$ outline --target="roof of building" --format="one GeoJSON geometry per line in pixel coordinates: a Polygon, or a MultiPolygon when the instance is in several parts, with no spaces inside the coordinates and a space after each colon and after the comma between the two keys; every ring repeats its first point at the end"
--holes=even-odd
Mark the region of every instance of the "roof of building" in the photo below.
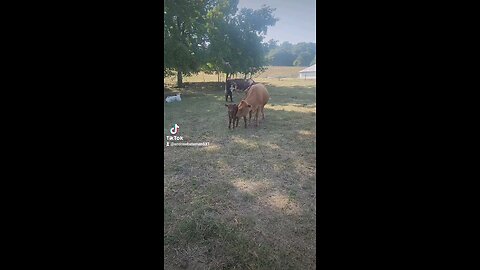
{"type": "Polygon", "coordinates": [[[300,71],[299,72],[299,73],[310,72],[316,72],[316,64],[313,65],[300,71]]]}

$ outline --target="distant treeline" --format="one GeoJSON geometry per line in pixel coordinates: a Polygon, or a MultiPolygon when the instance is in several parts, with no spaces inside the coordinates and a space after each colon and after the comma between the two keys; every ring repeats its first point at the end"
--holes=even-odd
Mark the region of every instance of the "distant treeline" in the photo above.
{"type": "Polygon", "coordinates": [[[278,46],[278,42],[274,40],[270,40],[266,45],[268,49],[267,57],[267,61],[270,65],[275,66],[308,66],[316,64],[316,43],[311,43],[302,42],[294,45],[288,42],[284,42],[278,46]]]}

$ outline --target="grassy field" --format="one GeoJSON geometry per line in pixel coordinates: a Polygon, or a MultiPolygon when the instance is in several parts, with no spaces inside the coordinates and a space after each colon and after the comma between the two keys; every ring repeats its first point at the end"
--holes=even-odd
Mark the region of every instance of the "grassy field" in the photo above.
{"type": "MultiPolygon", "coordinates": [[[[271,97],[265,109],[265,118],[256,129],[252,124],[245,128],[241,119],[238,128],[229,131],[223,84],[217,82],[217,75],[198,75],[186,79],[187,85],[185,89],[172,88],[167,85],[175,80],[166,79],[165,95],[182,94],[182,102],[165,104],[164,119],[164,176],[164,265],[165,269],[316,269],[315,257],[316,213],[316,180],[316,137],[316,80],[266,78],[288,73],[290,67],[274,67],[267,71],[269,76],[258,76],[255,80],[266,85],[271,97]],[[176,122],[180,127],[179,136],[183,136],[185,142],[210,142],[207,147],[167,146],[165,136],[170,135],[169,130],[176,122]]],[[[240,94],[234,94],[234,102],[238,103],[242,99],[240,94]]]]}

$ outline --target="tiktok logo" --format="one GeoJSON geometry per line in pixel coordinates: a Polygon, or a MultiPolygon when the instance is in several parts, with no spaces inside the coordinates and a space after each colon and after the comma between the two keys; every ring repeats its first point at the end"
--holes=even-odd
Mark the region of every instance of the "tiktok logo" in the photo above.
{"type": "Polygon", "coordinates": [[[179,127],[179,125],[175,124],[174,125],[170,130],[170,133],[173,135],[178,133],[179,127]]]}

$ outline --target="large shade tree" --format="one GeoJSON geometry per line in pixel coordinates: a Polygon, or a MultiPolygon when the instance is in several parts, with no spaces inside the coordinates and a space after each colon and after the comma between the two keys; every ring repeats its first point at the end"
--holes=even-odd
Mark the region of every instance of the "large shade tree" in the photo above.
{"type": "Polygon", "coordinates": [[[213,0],[164,0],[164,76],[169,74],[172,70],[177,72],[177,87],[183,87],[183,75],[187,75],[193,72],[198,72],[202,64],[206,48],[206,34],[205,19],[209,9],[212,8],[213,0]]]}
{"type": "Polygon", "coordinates": [[[266,64],[265,54],[267,50],[262,42],[269,26],[273,26],[279,20],[273,16],[274,9],[264,5],[259,10],[247,9],[242,9],[238,12],[237,6],[239,0],[217,0],[215,8],[209,11],[207,18],[207,29],[209,41],[208,50],[208,59],[204,69],[209,71],[222,72],[226,74],[226,77],[233,73],[252,74],[262,69],[266,64]]]}
{"type": "Polygon", "coordinates": [[[207,13],[206,20],[206,27],[208,39],[207,59],[203,69],[208,72],[215,72],[218,74],[222,72],[228,73],[232,72],[232,65],[235,66],[235,63],[227,60],[234,51],[231,46],[232,42],[232,37],[236,36],[234,18],[237,11],[238,0],[217,0],[214,7],[207,13]]]}

